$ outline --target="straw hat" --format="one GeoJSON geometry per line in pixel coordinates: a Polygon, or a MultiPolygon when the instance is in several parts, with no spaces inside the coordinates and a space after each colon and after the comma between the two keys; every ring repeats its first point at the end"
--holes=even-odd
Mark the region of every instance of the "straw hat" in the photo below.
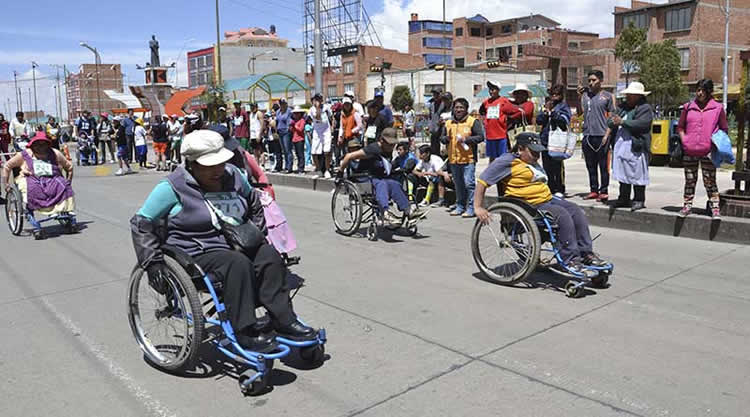
{"type": "Polygon", "coordinates": [[[626,94],[624,95],[630,94],[646,96],[650,94],[650,91],[645,91],[645,88],[643,84],[639,82],[631,82],[628,87],[620,92],[620,94],[626,94]]]}

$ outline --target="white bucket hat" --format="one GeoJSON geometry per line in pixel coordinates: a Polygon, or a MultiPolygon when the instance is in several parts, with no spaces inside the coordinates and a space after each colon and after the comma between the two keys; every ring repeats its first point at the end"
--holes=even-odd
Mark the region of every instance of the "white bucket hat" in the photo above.
{"type": "Polygon", "coordinates": [[[532,93],[527,84],[523,83],[517,83],[515,86],[514,90],[511,91],[511,95],[512,94],[519,91],[526,91],[531,97],[532,93]]]}
{"type": "Polygon", "coordinates": [[[180,149],[181,153],[187,160],[196,162],[204,166],[213,166],[218,165],[227,161],[233,157],[234,153],[225,148],[223,137],[218,133],[212,130],[201,129],[190,133],[185,136],[180,149]]]}
{"type": "Polygon", "coordinates": [[[297,105],[293,108],[292,113],[306,113],[306,110],[301,107],[302,106],[297,105]]]}
{"type": "Polygon", "coordinates": [[[641,95],[646,96],[650,94],[650,92],[645,90],[645,88],[643,84],[639,82],[631,82],[628,87],[619,93],[624,95],[629,94],[641,95]]]}
{"type": "Polygon", "coordinates": [[[496,81],[492,80],[488,80],[486,83],[487,87],[490,88],[496,87],[499,91],[502,87],[502,84],[496,81]]]}

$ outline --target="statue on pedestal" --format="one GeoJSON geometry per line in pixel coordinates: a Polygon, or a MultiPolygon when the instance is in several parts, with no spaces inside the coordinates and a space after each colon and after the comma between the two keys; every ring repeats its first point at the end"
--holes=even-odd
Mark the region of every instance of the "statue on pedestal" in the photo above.
{"type": "Polygon", "coordinates": [[[152,35],[152,39],[149,41],[149,45],[151,53],[151,58],[150,65],[153,67],[160,67],[159,48],[159,42],[156,40],[155,35],[152,35]]]}

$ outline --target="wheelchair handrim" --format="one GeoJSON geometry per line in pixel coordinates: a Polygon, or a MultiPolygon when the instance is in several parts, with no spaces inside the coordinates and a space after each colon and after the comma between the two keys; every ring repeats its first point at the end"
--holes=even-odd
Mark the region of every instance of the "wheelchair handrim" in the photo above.
{"type": "Polygon", "coordinates": [[[23,204],[22,200],[19,200],[19,192],[14,188],[9,191],[6,196],[5,213],[9,228],[13,235],[20,235],[23,223],[23,204]]]}
{"type": "Polygon", "coordinates": [[[485,276],[493,281],[505,284],[513,284],[522,280],[528,275],[536,257],[538,260],[537,247],[539,243],[523,216],[513,210],[504,210],[500,212],[490,211],[490,222],[486,225],[478,222],[472,235],[473,253],[476,262],[485,276]]]}
{"type": "Polygon", "coordinates": [[[176,302],[174,315],[170,315],[166,320],[157,317],[157,311],[163,312],[167,305],[167,297],[159,294],[149,285],[145,271],[139,268],[135,271],[131,280],[128,312],[131,328],[138,344],[151,362],[160,366],[168,367],[181,365],[190,357],[194,325],[191,315],[186,291],[171,271],[169,281],[171,298],[176,302]],[[164,331],[164,338],[176,343],[170,344],[161,343],[151,336],[157,336],[160,331],[164,331]],[[148,309],[142,308],[147,300],[152,304],[152,308],[148,309]],[[182,335],[168,334],[177,332],[182,329],[182,335]],[[172,355],[167,355],[169,351],[177,352],[172,355]],[[175,324],[167,324],[167,320],[175,324]],[[148,320],[144,321],[147,316],[148,320]]]}
{"type": "Polygon", "coordinates": [[[358,228],[361,221],[361,215],[362,207],[359,196],[355,188],[346,183],[344,183],[335,189],[332,202],[332,211],[334,224],[337,232],[348,235],[354,233],[358,228]]]}

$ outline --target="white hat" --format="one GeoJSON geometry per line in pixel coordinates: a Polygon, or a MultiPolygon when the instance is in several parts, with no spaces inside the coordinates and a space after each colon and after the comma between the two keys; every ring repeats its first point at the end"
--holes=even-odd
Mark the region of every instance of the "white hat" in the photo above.
{"type": "Polygon", "coordinates": [[[646,96],[650,94],[650,92],[645,90],[645,88],[643,84],[639,82],[631,82],[628,87],[620,92],[620,94],[630,94],[641,95],[646,96]]]}
{"type": "Polygon", "coordinates": [[[490,88],[495,87],[499,90],[502,86],[499,82],[491,80],[488,80],[486,83],[487,87],[490,88]]]}
{"type": "Polygon", "coordinates": [[[218,165],[227,161],[233,157],[234,153],[225,148],[223,137],[218,133],[212,130],[202,129],[190,133],[184,137],[180,150],[182,155],[189,161],[195,161],[204,166],[213,166],[218,165]]]}
{"type": "Polygon", "coordinates": [[[306,110],[301,108],[299,105],[295,105],[292,111],[292,113],[306,113],[306,110]]]}
{"type": "Polygon", "coordinates": [[[517,83],[515,86],[514,90],[511,91],[511,95],[512,94],[518,91],[524,91],[528,92],[529,95],[532,95],[532,93],[530,89],[528,88],[527,84],[523,83],[517,83]]]}
{"type": "Polygon", "coordinates": [[[342,99],[342,104],[349,103],[353,103],[351,98],[346,96],[342,99]]]}
{"type": "Polygon", "coordinates": [[[344,94],[344,96],[352,97],[352,99],[355,95],[353,91],[351,90],[347,90],[344,94]]]}

